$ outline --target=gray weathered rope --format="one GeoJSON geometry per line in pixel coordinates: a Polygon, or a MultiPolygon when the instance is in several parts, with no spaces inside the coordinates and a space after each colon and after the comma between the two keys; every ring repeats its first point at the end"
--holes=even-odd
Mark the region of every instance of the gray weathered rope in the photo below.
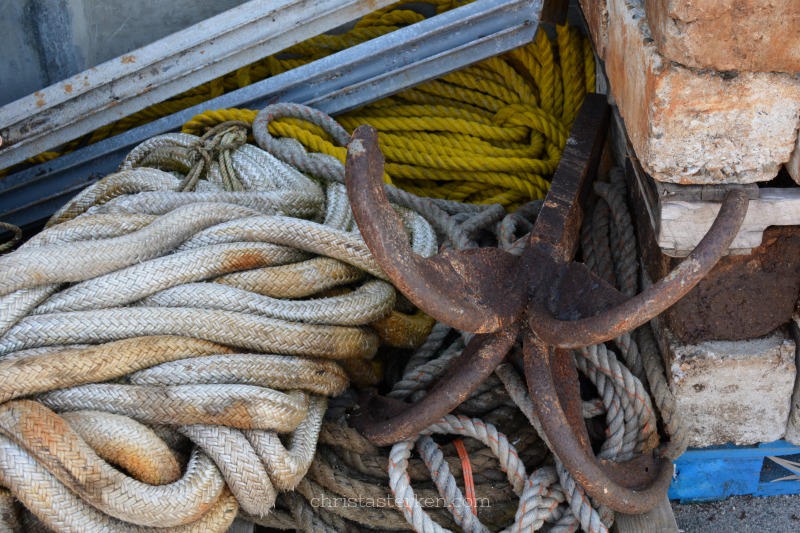
{"type": "Polygon", "coordinates": [[[129,383],[140,385],[151,385],[170,386],[194,384],[243,384],[285,390],[303,390],[316,394],[335,396],[342,392],[348,386],[347,377],[341,367],[331,361],[306,358],[293,358],[280,355],[254,354],[231,354],[181,359],[164,363],[132,373],[128,376],[129,383]]]}
{"type": "Polygon", "coordinates": [[[166,485],[149,485],[135,480],[119,472],[104,461],[72,431],[66,422],[44,407],[29,401],[15,401],[0,406],[0,429],[4,436],[26,447],[26,451],[75,492],[103,512],[120,520],[142,525],[168,527],[190,523],[199,519],[220,496],[224,488],[223,480],[208,458],[201,454],[194,454],[182,479],[166,485]]]}
{"type": "Polygon", "coordinates": [[[232,243],[213,245],[172,254],[126,267],[74,285],[61,291],[42,304],[30,314],[37,315],[70,311],[80,311],[110,308],[130,304],[158,292],[175,286],[204,280],[217,275],[238,271],[245,267],[267,267],[299,261],[308,258],[308,254],[293,248],[265,243],[232,243]]]}
{"type": "Polygon", "coordinates": [[[303,298],[317,294],[339,286],[346,285],[363,280],[366,274],[357,268],[337,260],[326,257],[317,257],[304,261],[279,267],[258,268],[220,276],[213,281],[258,294],[279,298],[303,298]]]}
{"type": "Polygon", "coordinates": [[[12,224],[0,221],[0,228],[7,230],[12,232],[12,237],[8,240],[6,242],[0,243],[0,254],[5,253],[13,249],[22,239],[23,234],[21,229],[19,227],[12,224]]]}
{"type": "Polygon", "coordinates": [[[145,306],[176,307],[192,307],[201,303],[206,308],[255,314],[283,320],[313,324],[324,324],[346,326],[354,326],[373,322],[388,315],[395,306],[395,289],[385,281],[373,280],[365,283],[350,294],[299,301],[278,299],[219,284],[205,283],[188,283],[158,292],[143,299],[140,303],[145,306]]]}
{"type": "Polygon", "coordinates": [[[89,384],[49,392],[37,396],[37,401],[57,411],[98,410],[129,416],[145,422],[180,425],[189,424],[215,424],[242,429],[267,429],[282,432],[293,431],[306,416],[309,404],[309,396],[299,391],[284,393],[270,389],[248,385],[181,385],[168,387],[107,384],[89,384]]]}
{"type": "Polygon", "coordinates": [[[61,418],[67,422],[72,430],[93,450],[103,459],[126,470],[136,479],[152,485],[161,485],[177,481],[181,476],[181,467],[170,447],[150,428],[130,418],[99,411],[76,411],[60,414],[61,418]]]}
{"type": "MultiPolygon", "coordinates": [[[[281,103],[269,106],[260,112],[255,119],[252,126],[253,134],[257,142],[263,149],[303,172],[339,183],[344,183],[344,165],[334,158],[323,154],[308,154],[298,142],[290,139],[276,139],[268,133],[268,122],[281,118],[296,118],[317,125],[330,134],[336,144],[346,146],[351,136],[335,120],[321,112],[305,106],[289,103],[281,103]]],[[[422,214],[437,232],[445,236],[454,247],[459,248],[475,247],[475,243],[468,238],[465,231],[440,207],[441,203],[436,203],[429,199],[419,197],[389,185],[385,187],[389,201],[422,214]]]]}
{"type": "MultiPolygon", "coordinates": [[[[316,182],[256,147],[244,145],[235,128],[222,129],[219,140],[174,134],[154,139],[135,149],[120,171],[81,193],[58,213],[47,230],[0,263],[0,337],[1,397],[6,401],[33,394],[64,446],[30,456],[25,436],[16,431],[16,444],[0,445],[0,478],[44,524],[59,531],[137,530],[140,524],[190,531],[218,531],[231,522],[239,504],[252,515],[266,516],[280,491],[294,489],[313,459],[327,396],[340,393],[347,385],[346,370],[326,358],[372,358],[379,338],[365,326],[394,312],[395,294],[375,264],[356,229],[342,184],[316,182]],[[196,443],[185,478],[198,471],[215,479],[217,490],[202,493],[213,500],[192,507],[182,503],[175,459],[166,443],[182,446],[162,424],[169,424],[196,443]],[[111,492],[94,502],[90,487],[72,494],[82,463],[98,466],[96,484],[111,492]],[[141,482],[110,468],[100,456],[146,480],[170,479],[164,488],[141,492],[141,482]],[[324,290],[355,282],[352,292],[320,296],[324,290]],[[142,446],[152,447],[140,465],[127,462],[142,446]],[[64,411],[63,420],[44,406],[64,411]],[[261,353],[236,354],[236,347],[261,353]],[[154,433],[133,418],[153,425],[154,433]],[[149,512],[136,502],[149,502],[149,512]],[[162,494],[150,502],[146,494],[162,494]]],[[[434,254],[440,245],[428,222],[416,212],[398,208],[416,254],[434,254]]],[[[309,520],[310,508],[294,499],[290,507],[298,519],[309,520]]],[[[307,523],[338,523],[332,514],[307,523]]]]}
{"type": "Polygon", "coordinates": [[[168,251],[203,229],[228,221],[256,214],[253,210],[239,206],[223,204],[211,204],[199,203],[178,208],[160,217],[141,230],[119,237],[94,241],[85,241],[21,249],[11,254],[0,256],[0,270],[4,275],[0,282],[0,295],[6,295],[14,291],[44,284],[83,281],[127,266],[154,258],[168,251]]]}
{"type": "MultiPolygon", "coordinates": [[[[607,235],[604,259],[591,268],[616,271],[614,275],[622,281],[622,291],[629,295],[635,293],[637,288],[644,289],[648,281],[645,276],[642,283],[637,282],[638,263],[636,245],[630,213],[626,203],[626,189],[622,169],[616,168],[609,172],[610,183],[597,183],[594,188],[601,198],[598,207],[605,206],[601,216],[595,211],[595,223],[591,232],[584,226],[584,234],[607,235]],[[598,215],[603,225],[597,224],[598,215]],[[616,256],[612,262],[610,255],[616,256]],[[609,230],[613,227],[615,232],[609,230]]],[[[653,400],[664,422],[664,429],[670,441],[663,445],[661,452],[672,460],[682,454],[687,445],[687,435],[673,396],[666,379],[663,363],[650,327],[646,325],[636,331],[634,335],[627,335],[616,340],[624,359],[634,375],[647,383],[653,396],[653,400]]],[[[584,237],[584,251],[589,241],[584,237]]],[[[595,246],[594,254],[601,250],[595,246]]]]}
{"type": "MultiPolygon", "coordinates": [[[[562,469],[557,469],[561,485],[564,491],[573,514],[580,522],[581,526],[589,533],[607,533],[609,524],[605,524],[589,499],[567,471],[562,469]]],[[[526,386],[517,372],[511,365],[506,363],[498,366],[496,373],[500,378],[514,401],[543,439],[547,442],[527,391],[526,386]]],[[[565,527],[572,527],[568,522],[565,527]]]]}
{"type": "Polygon", "coordinates": [[[283,353],[291,355],[305,355],[337,359],[372,357],[378,348],[378,339],[374,332],[365,329],[340,326],[301,324],[242,313],[194,308],[123,307],[90,311],[69,312],[30,316],[23,319],[0,340],[0,354],[46,345],[105,342],[140,336],[163,335],[182,335],[266,353],[283,353]]]}

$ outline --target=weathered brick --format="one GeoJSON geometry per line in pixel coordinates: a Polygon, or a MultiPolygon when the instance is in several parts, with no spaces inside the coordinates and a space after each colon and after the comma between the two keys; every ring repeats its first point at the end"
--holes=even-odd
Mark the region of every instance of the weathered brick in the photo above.
{"type": "MultiPolygon", "coordinates": [[[[796,445],[800,445],[800,380],[795,379],[795,386],[792,397],[791,408],[785,438],[789,442],[796,445]]],[[[797,339],[796,335],[800,330],[800,315],[795,315],[793,322],[794,337],[797,339]]],[[[796,357],[800,354],[796,354],[796,357]]],[[[796,358],[796,364],[798,362],[796,358]]]]}
{"type": "Polygon", "coordinates": [[[797,133],[797,139],[795,145],[794,150],[790,159],[786,164],[787,171],[796,183],[800,184],[800,130],[797,133]]]}
{"type": "Polygon", "coordinates": [[[689,67],[721,70],[771,72],[800,72],[800,2],[795,0],[670,0],[644,0],[650,28],[659,52],[668,59],[689,67]]]}
{"type": "Polygon", "coordinates": [[[667,336],[665,353],[670,385],[688,432],[689,446],[702,447],[723,444],[729,442],[742,445],[773,441],[784,437],[788,421],[796,371],[795,360],[795,344],[782,329],[765,337],[743,341],[707,341],[695,344],[682,344],[667,336]]]}
{"type": "Polygon", "coordinates": [[[605,52],[607,43],[608,31],[608,13],[605,1],[599,0],[580,0],[580,6],[589,29],[590,35],[593,41],[596,54],[602,59],[605,59],[605,52]]]}
{"type": "Polygon", "coordinates": [[[788,161],[794,147],[796,126],[800,117],[800,76],[779,73],[727,73],[687,68],[666,59],[658,52],[649,30],[642,0],[607,0],[608,35],[605,53],[606,69],[612,93],[618,105],[632,143],[646,171],[659,181],[686,184],[749,183],[773,179],[782,164],[788,161]]]}

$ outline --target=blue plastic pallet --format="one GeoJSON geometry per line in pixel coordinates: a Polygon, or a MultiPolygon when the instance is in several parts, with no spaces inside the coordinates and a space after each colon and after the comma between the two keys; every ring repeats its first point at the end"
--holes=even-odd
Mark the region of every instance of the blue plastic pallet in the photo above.
{"type": "Polygon", "coordinates": [[[795,475],[800,478],[800,469],[793,471],[768,458],[779,457],[784,460],[800,463],[800,448],[784,441],[776,441],[771,443],[763,443],[756,446],[741,446],[727,445],[698,449],[690,449],[675,461],[676,472],[669,493],[669,498],[683,503],[702,502],[721,500],[733,495],[751,495],[764,496],[790,494],[800,494],[800,479],[793,480],[774,481],[782,478],[795,475]]]}

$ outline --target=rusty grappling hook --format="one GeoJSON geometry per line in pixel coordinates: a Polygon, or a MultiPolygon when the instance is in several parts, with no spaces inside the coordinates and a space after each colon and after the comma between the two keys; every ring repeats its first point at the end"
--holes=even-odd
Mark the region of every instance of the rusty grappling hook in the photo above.
{"type": "Polygon", "coordinates": [[[382,181],[384,161],[378,146],[376,131],[368,125],[357,128],[347,150],[346,185],[357,224],[376,261],[399,290],[420,309],[449,326],[476,334],[448,371],[420,402],[413,405],[377,396],[372,398],[351,421],[373,444],[386,445],[411,438],[464,402],[504,359],[521,332],[526,381],[537,416],[554,453],[591,497],[615,510],[631,514],[647,512],[664,498],[672,476],[671,461],[649,453],[627,461],[616,462],[595,458],[581,411],[578,374],[569,350],[605,342],[641,326],[678,301],[704,277],[727,250],[746,215],[748,200],[743,191],[728,191],[716,220],[696,249],[673,272],[630,300],[582,264],[574,262],[583,212],[608,127],[609,109],[604,96],[591,94],[586,97],[544,203],[520,258],[494,247],[456,251],[448,249],[431,258],[423,258],[412,252],[400,219],[387,201],[382,181]]]}

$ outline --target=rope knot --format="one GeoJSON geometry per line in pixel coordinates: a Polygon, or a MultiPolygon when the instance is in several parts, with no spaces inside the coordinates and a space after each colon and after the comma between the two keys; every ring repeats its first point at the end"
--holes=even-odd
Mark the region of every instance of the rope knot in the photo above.
{"type": "Polygon", "coordinates": [[[245,189],[238,177],[232,162],[231,153],[246,143],[250,126],[247,122],[239,121],[226,121],[210,129],[192,146],[187,149],[187,155],[195,162],[186,177],[180,185],[179,190],[183,192],[194,190],[199,180],[207,176],[214,162],[218,162],[224,189],[228,191],[244,191],[245,189]]]}

